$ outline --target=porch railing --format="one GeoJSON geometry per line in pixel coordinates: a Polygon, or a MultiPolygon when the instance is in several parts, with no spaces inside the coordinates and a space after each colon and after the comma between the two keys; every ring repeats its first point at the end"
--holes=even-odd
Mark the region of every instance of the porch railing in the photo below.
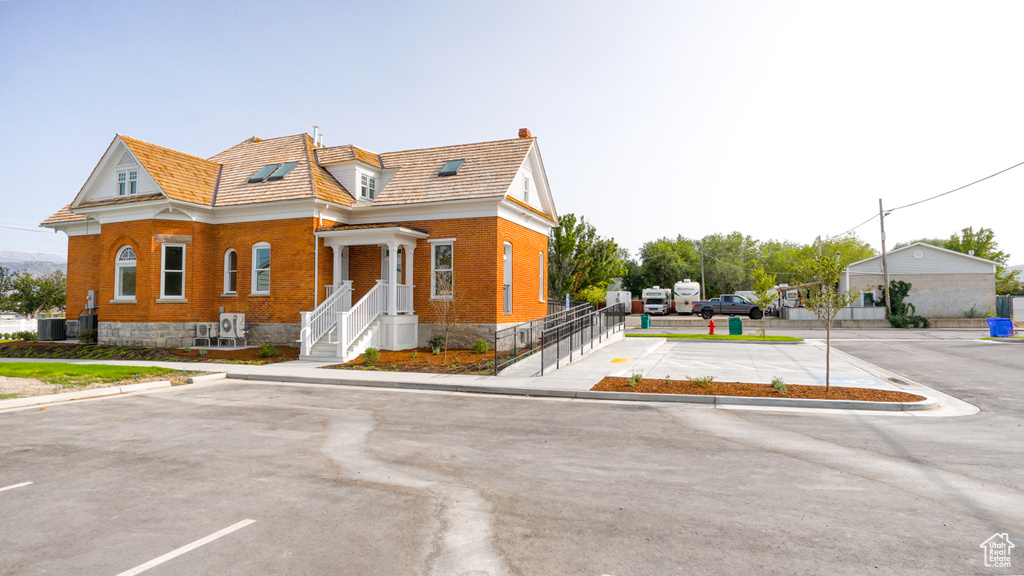
{"type": "MultiPolygon", "coordinates": [[[[396,312],[400,314],[410,314],[414,311],[413,304],[413,285],[402,284],[398,284],[396,292],[397,294],[396,312]]],[[[387,284],[381,284],[384,294],[384,311],[388,309],[389,300],[388,297],[389,293],[387,284]]]]}
{"type": "Polygon", "coordinates": [[[334,327],[338,317],[338,313],[351,308],[352,281],[343,281],[341,285],[332,288],[328,292],[328,296],[314,311],[301,313],[300,343],[302,355],[308,355],[315,344],[334,327]]]}
{"type": "Polygon", "coordinates": [[[377,284],[372,288],[348,311],[339,311],[337,315],[338,337],[338,356],[343,358],[348,348],[370,325],[376,318],[386,310],[386,284],[380,279],[377,284]]]}

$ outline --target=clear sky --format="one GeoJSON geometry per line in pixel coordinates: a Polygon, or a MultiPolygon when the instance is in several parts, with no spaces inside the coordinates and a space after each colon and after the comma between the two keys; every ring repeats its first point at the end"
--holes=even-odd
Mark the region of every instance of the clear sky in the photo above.
{"type": "MultiPolygon", "coordinates": [[[[774,1],[569,2],[63,2],[0,0],[0,220],[0,249],[66,252],[65,236],[27,231],[75,197],[116,132],[206,158],[254,135],[265,138],[308,132],[319,124],[327,145],[355,144],[377,152],[511,138],[524,126],[537,135],[558,211],[581,214],[634,253],[646,241],[679,234],[694,237],[737,230],[757,238],[804,242],[847,231],[877,213],[879,197],[891,208],[941,193],[1024,161],[1024,82],[1019,63],[1024,50],[1024,2],[794,2],[774,1]]],[[[1024,166],[963,191],[887,216],[888,245],[920,237],[947,237],[965,226],[990,227],[1013,265],[1024,262],[1024,166]]],[[[859,236],[879,248],[877,218],[858,229],[859,236]]]]}

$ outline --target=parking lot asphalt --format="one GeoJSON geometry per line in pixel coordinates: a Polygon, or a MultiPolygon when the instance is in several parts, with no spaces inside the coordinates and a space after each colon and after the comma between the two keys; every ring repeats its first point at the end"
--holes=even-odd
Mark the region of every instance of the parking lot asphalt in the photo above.
{"type": "MultiPolygon", "coordinates": [[[[634,404],[230,381],[0,414],[0,491],[0,508],[0,574],[125,574],[165,557],[145,574],[611,574],[923,574],[1008,573],[983,569],[980,543],[997,531],[1024,536],[1020,400],[1001,407],[999,394],[977,396],[987,408],[975,415],[940,419],[894,418],[872,414],[733,411],[658,403],[634,404]]],[[[887,356],[888,344],[867,343],[863,352],[896,369],[901,356],[887,356]]],[[[1011,396],[1015,385],[999,379],[982,382],[1011,396]]],[[[935,369],[916,376],[940,379],[935,369]]],[[[987,361],[1001,362],[998,348],[987,361]]]]}

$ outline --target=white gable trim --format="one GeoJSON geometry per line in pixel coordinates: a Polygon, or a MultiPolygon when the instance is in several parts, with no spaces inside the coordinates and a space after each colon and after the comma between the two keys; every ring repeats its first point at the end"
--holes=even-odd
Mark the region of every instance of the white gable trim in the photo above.
{"type": "Polygon", "coordinates": [[[531,146],[504,196],[506,198],[512,197],[522,202],[522,178],[525,172],[531,179],[531,189],[537,196],[538,206],[533,199],[528,203],[543,212],[551,216],[553,220],[557,222],[558,218],[546,173],[536,140],[531,146]]]}
{"type": "Polygon", "coordinates": [[[112,199],[117,197],[112,184],[108,190],[102,189],[118,171],[122,171],[127,167],[121,164],[126,155],[135,161],[135,168],[138,172],[138,195],[158,193],[166,197],[166,193],[162,190],[143,165],[121,138],[117,134],[71,204],[70,210],[77,213],[76,209],[81,203],[92,200],[112,199]]]}

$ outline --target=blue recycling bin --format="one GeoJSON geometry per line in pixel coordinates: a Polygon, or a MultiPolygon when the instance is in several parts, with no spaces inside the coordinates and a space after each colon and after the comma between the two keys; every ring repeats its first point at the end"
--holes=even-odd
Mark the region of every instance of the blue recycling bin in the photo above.
{"type": "Polygon", "coordinates": [[[1013,325],[1012,320],[1005,318],[989,318],[987,320],[990,331],[990,337],[1010,337],[1013,333],[1013,325]]]}

